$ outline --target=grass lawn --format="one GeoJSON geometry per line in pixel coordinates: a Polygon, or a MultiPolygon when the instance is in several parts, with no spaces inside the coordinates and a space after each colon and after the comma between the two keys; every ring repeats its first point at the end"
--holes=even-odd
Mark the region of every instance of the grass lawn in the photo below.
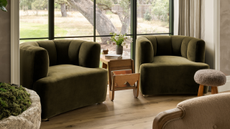
{"type": "MultiPolygon", "coordinates": [[[[20,22],[20,38],[35,38],[48,37],[48,24],[31,23],[26,22],[20,22]]],[[[67,34],[67,30],[63,29],[59,27],[55,26],[55,32],[62,35],[66,35],[67,34]]],[[[32,40],[25,40],[28,41],[34,41],[32,40]]],[[[25,41],[20,41],[23,42],[25,41]]]]}

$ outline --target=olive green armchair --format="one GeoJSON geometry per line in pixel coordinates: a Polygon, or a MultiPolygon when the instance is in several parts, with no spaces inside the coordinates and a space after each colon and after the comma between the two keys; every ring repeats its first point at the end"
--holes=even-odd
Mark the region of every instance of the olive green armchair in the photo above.
{"type": "Polygon", "coordinates": [[[20,80],[22,85],[37,92],[40,97],[41,101],[42,109],[42,118],[46,119],[65,112],[78,108],[90,105],[97,103],[101,103],[106,100],[107,84],[107,71],[103,69],[99,68],[100,49],[100,45],[96,43],[78,40],[48,40],[50,41],[45,41],[29,42],[20,44],[20,80]]]}
{"type": "Polygon", "coordinates": [[[197,94],[199,85],[195,83],[194,79],[194,75],[197,70],[202,69],[206,69],[210,67],[207,64],[203,63],[205,59],[205,43],[203,40],[190,37],[182,36],[141,36],[137,39],[136,46],[136,72],[140,72],[140,88],[143,95],[148,95],[171,94],[197,94]]]}

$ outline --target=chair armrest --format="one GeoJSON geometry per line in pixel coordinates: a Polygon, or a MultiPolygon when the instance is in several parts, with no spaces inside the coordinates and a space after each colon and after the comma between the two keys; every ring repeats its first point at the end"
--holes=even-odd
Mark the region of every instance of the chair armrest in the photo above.
{"type": "Polygon", "coordinates": [[[149,63],[153,61],[154,51],[152,43],[145,37],[142,36],[138,38],[136,42],[136,54],[135,59],[136,57],[135,64],[136,65],[135,68],[136,66],[135,70],[138,74],[139,73],[140,65],[144,63],[149,63]]]}
{"type": "Polygon", "coordinates": [[[24,43],[20,44],[20,79],[21,85],[30,89],[33,89],[33,83],[40,79],[47,76],[49,64],[48,53],[44,48],[37,46],[39,45],[35,42],[32,42],[28,43],[24,43]]]}
{"type": "Polygon", "coordinates": [[[193,39],[189,42],[187,50],[187,58],[192,61],[199,62],[204,62],[205,60],[205,42],[202,40],[194,38],[191,38],[193,39]]]}
{"type": "Polygon", "coordinates": [[[100,44],[93,42],[85,42],[83,43],[82,43],[79,53],[79,65],[85,67],[94,68],[98,68],[99,66],[100,56],[100,52],[101,48],[100,44]]]}
{"type": "Polygon", "coordinates": [[[230,109],[230,93],[219,93],[221,94],[210,95],[199,97],[194,98],[183,101],[177,105],[177,108],[170,111],[170,110],[158,114],[154,120],[153,125],[153,129],[202,129],[206,129],[212,127],[214,128],[216,126],[221,129],[225,129],[230,127],[230,122],[229,124],[230,115],[229,117],[230,112],[229,107],[230,109]]]}
{"type": "Polygon", "coordinates": [[[176,119],[182,118],[183,114],[183,111],[182,110],[178,108],[174,108],[174,109],[167,110],[160,113],[156,116],[153,122],[153,129],[163,129],[164,125],[168,122],[173,120],[176,119]]]}

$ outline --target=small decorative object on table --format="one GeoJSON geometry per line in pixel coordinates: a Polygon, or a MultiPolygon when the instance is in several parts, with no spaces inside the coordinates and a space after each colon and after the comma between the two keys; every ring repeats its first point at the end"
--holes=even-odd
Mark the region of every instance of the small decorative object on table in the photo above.
{"type": "Polygon", "coordinates": [[[126,35],[125,33],[124,35],[122,34],[117,35],[116,33],[109,33],[114,36],[111,37],[111,41],[109,42],[108,40],[108,43],[112,42],[111,43],[114,45],[116,45],[116,54],[118,54],[122,55],[123,51],[123,46],[126,46],[127,48],[127,44],[132,43],[132,38],[131,38],[127,36],[126,35]]]}
{"type": "Polygon", "coordinates": [[[123,57],[121,55],[113,54],[106,54],[105,57],[105,59],[121,59],[123,57]]]}
{"type": "Polygon", "coordinates": [[[104,49],[103,52],[103,54],[108,54],[109,49],[108,51],[108,49],[104,49]]]}

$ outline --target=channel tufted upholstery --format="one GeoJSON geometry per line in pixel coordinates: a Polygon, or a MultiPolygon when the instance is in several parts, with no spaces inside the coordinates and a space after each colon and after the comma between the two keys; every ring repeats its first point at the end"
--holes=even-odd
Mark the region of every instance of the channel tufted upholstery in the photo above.
{"type": "Polygon", "coordinates": [[[140,84],[141,90],[144,95],[171,94],[197,94],[198,89],[199,85],[195,83],[193,78],[196,71],[200,69],[206,69],[210,67],[207,64],[203,63],[205,59],[205,43],[203,40],[190,37],[182,36],[141,36],[137,38],[136,47],[136,72],[140,72],[140,84]]]}
{"type": "Polygon", "coordinates": [[[43,119],[51,117],[67,111],[105,101],[106,97],[107,77],[107,71],[103,69],[99,68],[100,49],[100,45],[96,43],[78,40],[48,40],[50,41],[45,41],[29,42],[20,44],[20,63],[21,76],[20,80],[22,85],[27,88],[35,90],[41,98],[42,112],[42,117],[43,119]]]}

